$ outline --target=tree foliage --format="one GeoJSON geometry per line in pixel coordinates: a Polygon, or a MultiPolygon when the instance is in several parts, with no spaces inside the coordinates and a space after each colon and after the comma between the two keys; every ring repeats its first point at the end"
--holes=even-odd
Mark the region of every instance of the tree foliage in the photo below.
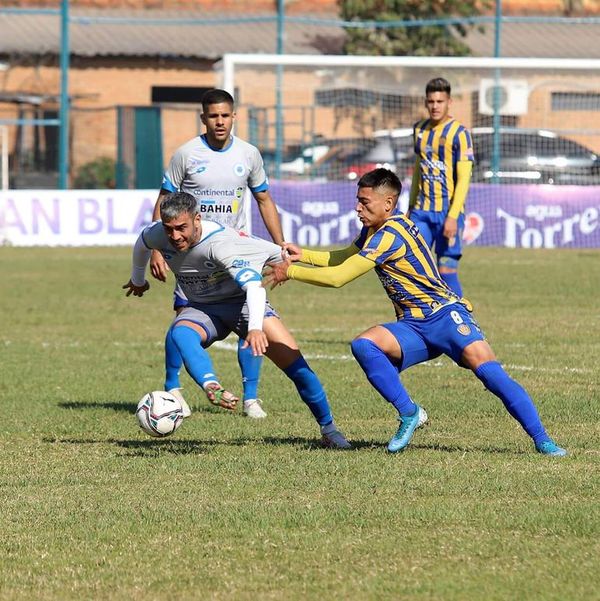
{"type": "MultiPolygon", "coordinates": [[[[466,25],[427,25],[425,26],[399,27],[348,28],[344,50],[346,54],[358,55],[409,56],[465,56],[471,52],[462,40],[470,28],[466,25]]],[[[348,21],[377,21],[381,22],[403,20],[413,21],[476,16],[489,4],[488,0],[401,0],[338,0],[342,19],[348,21]]]]}

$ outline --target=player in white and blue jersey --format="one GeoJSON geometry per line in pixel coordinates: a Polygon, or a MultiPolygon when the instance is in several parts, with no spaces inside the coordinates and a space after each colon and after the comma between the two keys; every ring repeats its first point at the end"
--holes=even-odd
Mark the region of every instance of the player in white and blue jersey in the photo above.
{"type": "Polygon", "coordinates": [[[521,385],[511,379],[497,359],[471,312],[470,304],[451,290],[441,277],[428,244],[416,225],[404,215],[395,213],[401,185],[396,175],[387,169],[377,169],[362,176],[358,183],[356,211],[363,227],[355,242],[345,249],[329,252],[304,250],[294,245],[285,245],[293,261],[300,261],[316,267],[302,267],[283,262],[272,265],[268,277],[274,285],[291,279],[322,286],[339,287],[374,269],[395,309],[397,321],[374,326],[357,336],[351,344],[352,352],[372,385],[398,412],[400,426],[388,445],[389,452],[398,452],[406,448],[421,420],[421,408],[412,400],[398,376],[400,372],[412,366],[445,354],[461,366],[470,369],[488,390],[500,398],[510,415],[517,420],[533,441],[537,451],[546,455],[563,456],[568,453],[550,438],[543,426],[532,399],[521,385]]]}
{"type": "Polygon", "coordinates": [[[234,410],[238,399],[221,386],[206,349],[215,341],[223,339],[231,332],[235,332],[252,355],[269,357],[292,381],[320,427],[323,445],[334,448],[351,448],[349,443],[335,425],[326,394],[318,378],[305,361],[295,340],[266,299],[266,292],[262,285],[262,271],[266,263],[281,261],[283,249],[273,243],[248,236],[229,227],[207,220],[202,220],[196,199],[188,193],[176,192],[166,196],[161,203],[161,222],[154,222],[142,232],[134,247],[131,279],[122,287],[127,289],[127,295],[142,296],[150,288],[144,274],[152,249],[160,252],[173,272],[187,300],[187,305],[175,317],[171,330],[172,339],[183,359],[187,371],[213,404],[234,410]]]}
{"type": "MultiPolygon", "coordinates": [[[[207,132],[190,140],[176,150],[164,174],[160,192],[153,215],[154,220],[160,219],[160,204],[165,195],[177,191],[186,191],[196,198],[201,216],[240,230],[246,230],[249,207],[247,189],[256,201],[267,230],[276,244],[283,244],[282,230],[276,207],[269,193],[269,186],[261,155],[256,147],[231,134],[235,117],[233,97],[224,90],[213,89],[204,95],[202,101],[203,108],[202,119],[207,132]]],[[[249,353],[241,340],[238,345],[238,359],[242,374],[244,415],[255,418],[267,417],[258,397],[258,383],[262,359],[249,353]]],[[[165,389],[180,398],[188,416],[189,410],[181,392],[179,377],[182,360],[172,339],[172,329],[168,330],[165,341],[166,376],[165,389]]],[[[166,280],[166,264],[159,253],[152,253],[151,270],[153,276],[162,281],[166,280]]],[[[187,305],[187,299],[179,286],[175,288],[174,308],[177,312],[187,305]]]]}

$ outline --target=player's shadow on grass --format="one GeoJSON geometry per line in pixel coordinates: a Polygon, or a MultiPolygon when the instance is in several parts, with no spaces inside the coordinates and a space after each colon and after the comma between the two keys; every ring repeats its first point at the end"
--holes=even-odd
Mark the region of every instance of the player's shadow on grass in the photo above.
{"type": "Polygon", "coordinates": [[[84,402],[75,401],[71,402],[62,402],[57,405],[63,409],[76,410],[82,410],[99,408],[125,412],[135,414],[137,408],[137,404],[128,402],[104,401],[84,402]]]}

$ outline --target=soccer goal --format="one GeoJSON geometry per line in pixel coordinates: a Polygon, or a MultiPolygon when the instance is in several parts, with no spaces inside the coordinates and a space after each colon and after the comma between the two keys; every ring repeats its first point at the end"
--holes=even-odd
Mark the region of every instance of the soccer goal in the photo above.
{"type": "MultiPolygon", "coordinates": [[[[474,221],[470,233],[473,242],[537,247],[576,244],[580,230],[590,230],[594,215],[563,206],[562,201],[577,199],[586,206],[593,187],[600,186],[600,60],[451,57],[394,57],[225,54],[222,65],[222,85],[237,97],[237,134],[261,148],[270,176],[281,185],[287,185],[283,210],[289,207],[290,233],[308,214],[316,220],[301,236],[303,242],[320,244],[340,240],[329,222],[342,217],[338,198],[353,193],[356,179],[373,167],[384,166],[394,170],[409,188],[414,159],[411,135],[412,124],[427,116],[424,105],[424,86],[430,78],[443,76],[452,84],[452,115],[472,131],[476,158],[468,207],[480,206],[478,217],[486,223],[485,234],[479,231],[481,221],[474,221]],[[297,181],[305,183],[304,188],[290,184],[297,181]]],[[[346,230],[343,219],[336,227],[346,230]]]]}

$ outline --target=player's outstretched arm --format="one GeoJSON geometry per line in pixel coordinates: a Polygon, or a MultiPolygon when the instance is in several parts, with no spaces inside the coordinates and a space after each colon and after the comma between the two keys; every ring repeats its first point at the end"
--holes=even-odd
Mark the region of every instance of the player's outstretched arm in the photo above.
{"type": "Polygon", "coordinates": [[[131,275],[130,280],[121,288],[127,289],[126,296],[134,295],[140,297],[151,287],[145,278],[146,267],[150,258],[151,251],[146,245],[144,241],[143,233],[138,236],[134,246],[132,256],[132,262],[131,275]]]}

